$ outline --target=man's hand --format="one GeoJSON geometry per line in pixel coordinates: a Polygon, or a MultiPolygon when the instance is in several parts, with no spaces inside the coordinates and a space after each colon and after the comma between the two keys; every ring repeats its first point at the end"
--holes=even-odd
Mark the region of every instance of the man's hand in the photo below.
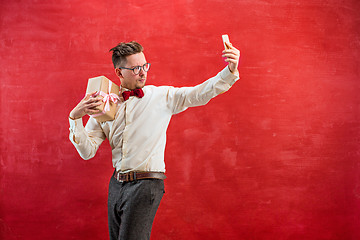
{"type": "Polygon", "coordinates": [[[86,95],[70,113],[70,118],[75,119],[81,118],[87,114],[94,114],[99,112],[100,111],[95,108],[102,104],[102,98],[100,97],[91,97],[97,92],[95,91],[86,95]]]}
{"type": "Polygon", "coordinates": [[[231,43],[227,43],[226,41],[225,45],[226,44],[228,48],[222,52],[224,54],[221,56],[226,57],[225,61],[229,63],[228,68],[229,66],[229,70],[233,73],[236,73],[238,70],[239,61],[240,57],[240,51],[234,47],[233,47],[231,43]]]}

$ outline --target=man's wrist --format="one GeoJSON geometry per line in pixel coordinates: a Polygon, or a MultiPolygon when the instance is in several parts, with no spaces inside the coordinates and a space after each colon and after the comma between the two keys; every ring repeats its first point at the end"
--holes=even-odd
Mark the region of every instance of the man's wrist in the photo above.
{"type": "Polygon", "coordinates": [[[74,118],[69,115],[69,117],[71,120],[75,120],[80,118],[74,118]]]}
{"type": "Polygon", "coordinates": [[[71,120],[76,120],[82,118],[82,117],[75,116],[71,113],[70,112],[69,117],[71,120]]]}
{"type": "Polygon", "coordinates": [[[238,69],[237,68],[234,70],[233,70],[228,66],[229,71],[233,74],[236,75],[238,75],[238,69]]]}

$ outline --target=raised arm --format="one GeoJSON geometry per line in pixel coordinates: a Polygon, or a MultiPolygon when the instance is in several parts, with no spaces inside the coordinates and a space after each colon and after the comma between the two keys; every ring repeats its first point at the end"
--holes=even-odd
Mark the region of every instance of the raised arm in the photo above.
{"type": "Polygon", "coordinates": [[[175,88],[171,87],[168,92],[167,97],[168,106],[174,114],[183,111],[187,108],[197,106],[204,105],[210,101],[214,97],[230,89],[230,88],[239,78],[239,73],[238,68],[240,56],[240,51],[231,45],[228,44],[229,49],[223,51],[223,57],[226,57],[225,61],[228,62],[228,66],[221,71],[217,75],[194,87],[189,87],[175,88]]]}

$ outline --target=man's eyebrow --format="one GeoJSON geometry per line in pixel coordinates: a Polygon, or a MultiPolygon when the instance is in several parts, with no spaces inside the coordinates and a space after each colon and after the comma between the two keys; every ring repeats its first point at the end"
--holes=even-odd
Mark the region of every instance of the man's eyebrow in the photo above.
{"type": "Polygon", "coordinates": [[[141,67],[145,64],[147,63],[145,63],[141,65],[134,65],[129,68],[140,67],[141,67]]]}

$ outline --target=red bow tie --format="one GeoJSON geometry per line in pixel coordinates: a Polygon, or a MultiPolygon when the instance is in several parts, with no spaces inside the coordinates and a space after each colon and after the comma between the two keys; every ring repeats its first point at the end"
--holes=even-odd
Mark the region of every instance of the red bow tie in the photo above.
{"type": "Polygon", "coordinates": [[[128,91],[124,91],[122,94],[122,95],[124,99],[124,101],[128,100],[130,96],[135,96],[139,98],[142,98],[144,95],[144,93],[142,89],[136,89],[134,90],[128,91]]]}

